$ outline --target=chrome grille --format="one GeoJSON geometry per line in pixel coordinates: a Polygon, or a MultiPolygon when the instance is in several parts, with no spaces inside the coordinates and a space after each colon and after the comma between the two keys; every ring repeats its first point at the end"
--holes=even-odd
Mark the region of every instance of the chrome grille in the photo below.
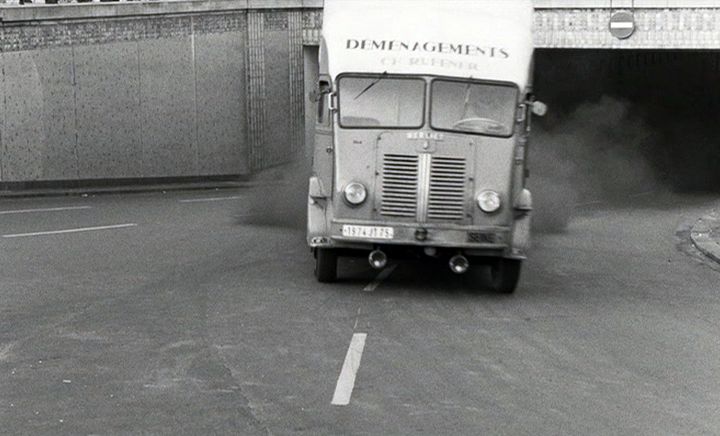
{"type": "Polygon", "coordinates": [[[437,156],[433,156],[430,167],[430,182],[428,202],[428,219],[439,220],[463,220],[465,213],[465,192],[466,170],[466,162],[464,158],[437,156]]]}
{"type": "Polygon", "coordinates": [[[383,162],[382,183],[382,199],[380,211],[382,215],[398,217],[415,217],[417,205],[418,165],[418,157],[415,155],[385,154],[383,162]]]}

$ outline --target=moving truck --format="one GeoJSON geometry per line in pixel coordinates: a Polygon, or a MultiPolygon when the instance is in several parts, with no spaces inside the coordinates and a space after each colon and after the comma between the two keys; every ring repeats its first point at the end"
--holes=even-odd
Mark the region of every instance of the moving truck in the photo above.
{"type": "Polygon", "coordinates": [[[533,11],[530,0],[326,0],[319,58],[320,71],[318,87],[312,94],[317,106],[312,174],[309,180],[307,239],[316,259],[315,275],[321,283],[337,280],[337,259],[342,256],[367,256],[370,265],[381,270],[393,256],[415,255],[446,262],[454,273],[462,274],[472,267],[485,270],[478,286],[511,293],[516,287],[529,244],[532,197],[526,186],[528,141],[532,114],[542,115],[547,107],[534,99],[531,90],[533,46],[531,30],[533,11]]]}

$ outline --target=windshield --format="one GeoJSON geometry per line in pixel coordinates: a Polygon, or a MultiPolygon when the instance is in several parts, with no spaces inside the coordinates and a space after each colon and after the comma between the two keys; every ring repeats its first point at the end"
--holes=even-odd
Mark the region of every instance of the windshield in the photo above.
{"type": "Polygon", "coordinates": [[[512,135],[517,101],[517,90],[513,87],[509,86],[473,83],[469,82],[441,80],[433,80],[432,85],[431,120],[432,127],[437,129],[506,137],[512,135]]]}
{"type": "Polygon", "coordinates": [[[383,74],[374,76],[352,77],[344,76],[339,81],[339,105],[340,123],[341,127],[390,128],[418,128],[423,126],[424,118],[425,81],[421,79],[395,78],[383,74]]]}

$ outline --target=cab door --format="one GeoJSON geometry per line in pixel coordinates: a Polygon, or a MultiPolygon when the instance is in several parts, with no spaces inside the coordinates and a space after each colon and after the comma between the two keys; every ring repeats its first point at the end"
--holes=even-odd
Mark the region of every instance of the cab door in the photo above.
{"type": "Polygon", "coordinates": [[[328,222],[330,217],[327,216],[332,200],[333,191],[334,151],[333,124],[332,119],[333,115],[332,104],[333,95],[331,91],[331,83],[329,77],[321,76],[318,87],[314,94],[315,106],[315,125],[314,146],[312,152],[312,172],[309,183],[308,228],[308,238],[310,239],[316,236],[327,236],[329,232],[328,222]]]}

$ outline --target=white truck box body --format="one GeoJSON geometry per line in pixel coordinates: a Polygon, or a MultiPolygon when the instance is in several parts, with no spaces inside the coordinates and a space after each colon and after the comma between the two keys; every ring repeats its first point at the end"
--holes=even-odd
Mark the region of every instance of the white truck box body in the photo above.
{"type": "Polygon", "coordinates": [[[533,51],[532,32],[533,8],[530,0],[325,0],[323,31],[323,49],[327,50],[328,72],[333,79],[345,72],[432,75],[501,81],[515,83],[522,91],[528,83],[529,67],[533,51]]]}

